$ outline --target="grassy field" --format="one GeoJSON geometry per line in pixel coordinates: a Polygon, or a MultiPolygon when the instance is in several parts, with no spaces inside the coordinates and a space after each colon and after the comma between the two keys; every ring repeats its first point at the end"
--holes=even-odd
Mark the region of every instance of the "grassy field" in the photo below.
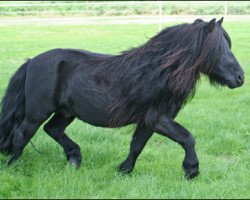
{"type": "MultiPolygon", "coordinates": [[[[32,140],[35,145],[43,154],[37,153],[30,144],[26,148],[24,154],[16,165],[9,167],[0,164],[0,198],[250,198],[250,165],[249,161],[250,123],[250,24],[241,22],[233,23],[225,23],[224,25],[231,37],[233,51],[244,69],[246,78],[244,86],[238,89],[232,90],[225,88],[215,88],[210,86],[206,78],[202,78],[198,85],[196,96],[179,114],[176,120],[192,132],[196,140],[196,147],[200,163],[201,174],[195,179],[191,181],[185,181],[181,165],[184,155],[182,148],[174,142],[155,134],[149,142],[139,158],[135,169],[131,175],[123,176],[116,171],[116,167],[124,160],[128,153],[130,140],[134,127],[130,126],[118,129],[108,129],[98,128],[76,120],[67,129],[68,135],[80,145],[84,160],[80,169],[76,170],[67,164],[62,148],[46,135],[41,127],[32,140]]],[[[2,26],[0,34],[0,96],[2,96],[12,73],[23,63],[25,58],[30,58],[46,50],[54,48],[79,48],[104,53],[118,53],[131,47],[140,45],[159,30],[157,25],[138,25],[60,26],[18,26],[2,26]]],[[[5,160],[5,156],[0,156],[1,161],[5,160]]]]}

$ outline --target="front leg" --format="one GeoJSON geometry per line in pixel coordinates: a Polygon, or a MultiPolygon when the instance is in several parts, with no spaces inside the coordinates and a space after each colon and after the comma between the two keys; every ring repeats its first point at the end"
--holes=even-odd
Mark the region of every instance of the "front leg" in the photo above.
{"type": "Polygon", "coordinates": [[[147,125],[138,125],[133,135],[133,137],[130,146],[130,150],[129,154],[127,158],[118,168],[119,171],[126,173],[130,173],[133,169],[135,165],[136,161],[138,157],[142,151],[147,142],[153,134],[153,131],[149,130],[146,126],[147,125]]]}
{"type": "Polygon", "coordinates": [[[196,154],[195,147],[195,141],[193,137],[190,132],[183,127],[172,119],[172,118],[165,115],[160,117],[159,117],[156,123],[155,128],[155,132],[156,132],[164,136],[166,136],[172,140],[179,143],[183,148],[185,151],[185,157],[183,163],[183,167],[185,171],[185,176],[187,179],[191,179],[198,175],[199,173],[199,162],[196,154]]]}

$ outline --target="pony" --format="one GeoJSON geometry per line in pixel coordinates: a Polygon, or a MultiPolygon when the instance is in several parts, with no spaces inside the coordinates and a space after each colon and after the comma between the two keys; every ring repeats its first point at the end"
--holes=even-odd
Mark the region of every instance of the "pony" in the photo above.
{"type": "Polygon", "coordinates": [[[11,78],[1,104],[0,123],[0,151],[10,156],[7,161],[9,165],[16,161],[21,156],[24,149],[41,125],[48,120],[44,126],[44,131],[63,147],[67,160],[73,165],[79,168],[82,159],[80,147],[66,135],[65,128],[76,118],[95,126],[112,128],[135,124],[136,126],[132,139],[128,156],[119,166],[118,170],[124,173],[130,173],[133,169],[137,159],[147,142],[155,132],[180,144],[185,151],[185,155],[182,165],[187,179],[191,179],[199,175],[199,163],[195,148],[195,141],[191,133],[180,124],[175,121],[175,117],[184,105],[194,96],[196,84],[202,74],[208,77],[212,85],[227,86],[232,89],[242,86],[244,79],[244,72],[231,50],[231,40],[228,34],[222,26],[223,18],[218,21],[214,19],[208,22],[198,19],[191,23],[185,23],[166,28],[161,31],[139,47],[128,50],[116,55],[101,54],[77,49],[54,49],[40,54],[24,63],[11,78]]]}

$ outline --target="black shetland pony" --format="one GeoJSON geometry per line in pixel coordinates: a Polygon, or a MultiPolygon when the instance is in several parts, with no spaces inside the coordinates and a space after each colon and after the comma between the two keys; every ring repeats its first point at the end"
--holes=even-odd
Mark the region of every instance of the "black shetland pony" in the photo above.
{"type": "Polygon", "coordinates": [[[185,157],[183,162],[186,178],[190,179],[198,175],[198,160],[195,149],[195,141],[190,132],[174,121],[176,115],[189,98],[194,95],[196,83],[202,73],[208,76],[212,84],[226,85],[230,88],[240,87],[244,80],[244,72],[231,51],[231,42],[229,36],[222,27],[223,18],[218,21],[214,19],[209,22],[205,22],[199,19],[195,20],[193,24],[184,24],[166,28],[143,45],[124,52],[119,55],[104,55],[81,50],[67,49],[55,49],[41,54],[23,64],[11,79],[1,105],[0,124],[0,151],[11,156],[7,163],[10,164],[17,160],[21,155],[25,147],[34,135],[41,124],[53,115],[44,127],[45,132],[62,146],[70,163],[79,167],[81,160],[80,147],[63,132],[69,124],[76,118],[93,125],[104,127],[119,127],[135,123],[137,127],[134,133],[128,157],[119,167],[119,171],[128,173],[133,170],[137,158],[154,132],[163,135],[180,144],[185,149],[185,157]]]}

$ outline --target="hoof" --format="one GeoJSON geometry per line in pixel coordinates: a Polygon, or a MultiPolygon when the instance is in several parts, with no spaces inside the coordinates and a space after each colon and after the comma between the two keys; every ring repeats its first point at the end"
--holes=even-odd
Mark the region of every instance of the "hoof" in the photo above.
{"type": "Polygon", "coordinates": [[[182,167],[183,165],[183,168],[185,172],[185,178],[188,180],[190,180],[196,177],[199,173],[199,163],[198,161],[190,163],[191,162],[185,162],[184,160],[182,167]]]}
{"type": "Polygon", "coordinates": [[[198,168],[194,168],[194,169],[185,170],[185,178],[188,180],[190,180],[196,177],[199,173],[199,169],[198,168]]]}
{"type": "Polygon", "coordinates": [[[125,174],[127,174],[131,173],[134,167],[130,164],[125,161],[125,162],[122,163],[117,169],[118,171],[124,173],[125,174]]]}
{"type": "Polygon", "coordinates": [[[78,169],[79,169],[81,161],[77,160],[79,159],[74,158],[70,158],[69,161],[70,165],[78,169]]]}

